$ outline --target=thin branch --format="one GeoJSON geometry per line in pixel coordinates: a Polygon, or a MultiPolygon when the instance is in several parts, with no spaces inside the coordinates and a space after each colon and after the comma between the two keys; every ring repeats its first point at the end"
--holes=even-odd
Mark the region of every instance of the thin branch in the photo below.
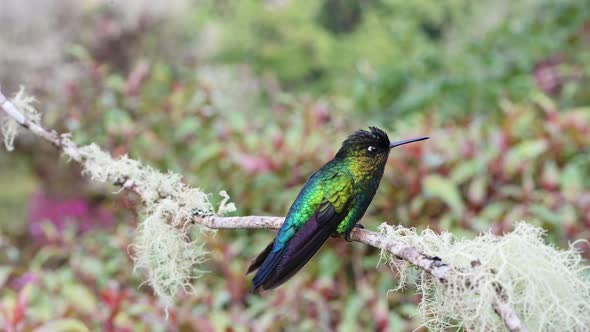
{"type": "Polygon", "coordinates": [[[32,121],[22,112],[16,108],[16,106],[0,91],[0,108],[9,116],[24,128],[29,130],[34,134],[42,138],[46,141],[50,143],[69,157],[77,162],[81,162],[82,158],[77,146],[69,140],[70,134],[64,134],[60,135],[55,131],[49,131],[34,121],[32,121]]]}
{"type": "MultiPolygon", "coordinates": [[[[457,271],[437,257],[431,257],[420,252],[412,246],[390,240],[377,232],[356,228],[351,233],[352,240],[377,248],[388,251],[400,259],[404,260],[425,271],[441,282],[447,282],[457,271]]],[[[0,108],[23,127],[52,144],[59,150],[77,162],[83,162],[82,156],[77,145],[72,142],[67,134],[60,135],[56,132],[47,130],[37,123],[28,119],[24,113],[18,110],[10,100],[3,95],[0,90],[0,108]]],[[[255,216],[233,217],[225,217],[211,216],[203,217],[195,216],[192,222],[214,229],[244,229],[248,228],[257,229],[279,229],[283,223],[284,218],[280,217],[255,216]]],[[[514,310],[506,301],[501,287],[498,287],[497,296],[491,305],[510,331],[529,332],[514,310]]],[[[125,189],[134,190],[134,184],[124,181],[117,184],[125,189]]]]}

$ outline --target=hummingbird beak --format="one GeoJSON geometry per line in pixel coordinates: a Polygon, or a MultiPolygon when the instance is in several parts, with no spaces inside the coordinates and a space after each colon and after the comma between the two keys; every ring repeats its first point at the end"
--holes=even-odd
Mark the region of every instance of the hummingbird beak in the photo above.
{"type": "Polygon", "coordinates": [[[411,139],[394,142],[391,143],[389,147],[392,148],[402,145],[419,141],[425,140],[429,138],[428,136],[424,136],[424,137],[415,138],[411,139]]]}

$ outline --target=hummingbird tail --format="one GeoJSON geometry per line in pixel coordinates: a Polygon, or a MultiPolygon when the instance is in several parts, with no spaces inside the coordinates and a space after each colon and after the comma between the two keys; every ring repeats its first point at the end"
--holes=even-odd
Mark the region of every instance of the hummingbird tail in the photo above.
{"type": "MultiPolygon", "coordinates": [[[[275,252],[270,251],[266,256],[259,269],[256,274],[252,280],[252,292],[254,292],[261,286],[265,283],[266,279],[270,276],[277,265],[280,261],[283,254],[286,248],[283,248],[275,252]]],[[[265,249],[260,255],[264,255],[267,250],[265,249]]],[[[257,262],[255,261],[251,266],[257,262]]],[[[267,289],[266,286],[262,288],[267,289]]]]}
{"type": "MultiPolygon", "coordinates": [[[[284,247],[275,252],[270,251],[252,281],[254,291],[261,287],[266,290],[274,288],[285,282],[303,267],[314,255],[326,241],[336,230],[343,217],[336,213],[330,205],[329,210],[322,213],[317,213],[300,228],[284,247]]],[[[254,266],[258,262],[258,257],[251,266],[254,266]]],[[[267,251],[268,247],[261,255],[262,256],[267,251]]]]}
{"type": "Polygon", "coordinates": [[[265,260],[268,255],[270,254],[274,244],[274,241],[272,241],[257,257],[254,261],[252,261],[248,268],[246,275],[251,273],[259,268],[265,260]]]}

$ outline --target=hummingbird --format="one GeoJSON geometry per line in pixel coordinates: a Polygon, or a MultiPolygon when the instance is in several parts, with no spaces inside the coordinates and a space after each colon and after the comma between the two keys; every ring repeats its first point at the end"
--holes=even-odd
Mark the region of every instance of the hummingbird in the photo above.
{"type": "Polygon", "coordinates": [[[355,227],[364,227],[357,223],[365,213],[377,190],[391,149],[398,146],[427,139],[429,137],[421,137],[391,143],[386,132],[376,127],[369,127],[369,131],[360,129],[345,139],[335,157],[310,176],[304,185],[290,208],[283,224],[274,240],[269,244],[249,266],[247,274],[258,270],[252,280],[252,292],[272,289],[284,283],[303,267],[328,239],[330,235],[342,236],[350,242],[350,234],[355,227]]]}

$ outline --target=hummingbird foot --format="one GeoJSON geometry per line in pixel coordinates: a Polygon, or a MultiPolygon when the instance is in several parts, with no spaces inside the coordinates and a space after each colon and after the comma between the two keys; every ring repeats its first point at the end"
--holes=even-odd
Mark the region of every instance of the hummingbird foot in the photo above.
{"type": "Polygon", "coordinates": [[[351,234],[354,229],[358,228],[362,229],[366,228],[362,225],[363,224],[357,223],[349,230],[345,232],[345,237],[344,237],[347,242],[352,242],[352,239],[350,237],[351,234]]]}

